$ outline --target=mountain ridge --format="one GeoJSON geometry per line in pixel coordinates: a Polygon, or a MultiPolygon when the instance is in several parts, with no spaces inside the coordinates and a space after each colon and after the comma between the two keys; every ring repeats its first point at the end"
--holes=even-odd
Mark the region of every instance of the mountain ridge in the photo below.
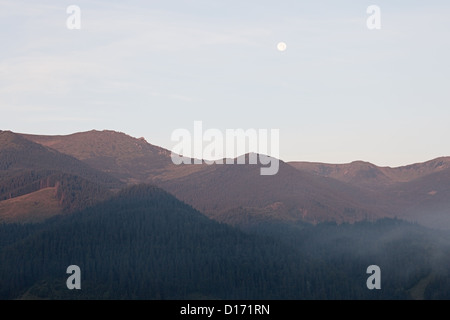
{"type": "Polygon", "coordinates": [[[443,156],[423,162],[410,164],[396,167],[382,166],[378,166],[369,162],[359,160],[344,164],[335,164],[315,162],[292,161],[287,163],[297,169],[311,172],[318,175],[335,178],[335,179],[361,186],[365,185],[359,181],[363,178],[378,179],[378,181],[372,181],[374,187],[386,186],[401,182],[408,182],[422,177],[429,174],[450,168],[450,156],[443,156]]]}
{"type": "Polygon", "coordinates": [[[18,222],[39,221],[51,216],[75,211],[107,198],[118,188],[122,185],[120,181],[104,172],[96,170],[84,162],[73,157],[29,140],[18,134],[8,131],[0,131],[0,221],[11,221],[12,217],[18,222]],[[47,188],[53,188],[55,192],[38,192],[47,188]]]}
{"type": "Polygon", "coordinates": [[[279,161],[280,169],[276,175],[264,177],[258,174],[258,165],[241,164],[237,165],[218,164],[174,165],[171,160],[170,151],[150,144],[144,138],[137,139],[123,133],[108,130],[100,131],[93,130],[64,136],[45,136],[22,134],[24,138],[41,144],[62,153],[67,153],[97,170],[102,171],[128,184],[151,183],[163,188],[207,215],[221,221],[233,221],[238,224],[239,213],[245,211],[248,218],[293,221],[304,220],[310,222],[331,221],[346,222],[387,217],[399,217],[424,222],[418,216],[441,216],[432,225],[439,227],[443,225],[450,227],[445,212],[450,209],[446,196],[450,197],[449,185],[450,179],[440,182],[441,186],[438,190],[433,190],[433,178],[425,179],[450,169],[450,157],[442,157],[421,163],[398,167],[379,167],[366,161],[357,161],[347,164],[332,164],[301,162],[287,162],[279,161]],[[434,208],[432,197],[434,192],[440,192],[434,199],[439,199],[438,208],[434,208]],[[412,213],[412,206],[420,207],[423,213],[412,213]],[[418,206],[416,200],[425,198],[422,206],[418,206]],[[442,225],[438,221],[446,221],[442,225]]]}

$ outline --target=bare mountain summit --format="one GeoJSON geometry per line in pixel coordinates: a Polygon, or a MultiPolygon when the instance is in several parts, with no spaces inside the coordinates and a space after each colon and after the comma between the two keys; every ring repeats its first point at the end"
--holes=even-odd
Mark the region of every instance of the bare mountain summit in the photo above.
{"type": "Polygon", "coordinates": [[[254,223],[260,221],[302,221],[317,222],[324,221],[351,222],[366,219],[376,219],[384,217],[397,217],[419,222],[429,226],[450,229],[450,157],[444,157],[421,163],[395,168],[377,166],[368,162],[358,161],[347,164],[333,164],[298,162],[285,163],[281,160],[278,174],[271,176],[260,176],[258,165],[243,164],[235,165],[220,164],[208,165],[174,165],[171,160],[170,151],[150,144],[142,138],[137,139],[122,133],[111,131],[90,131],[64,136],[53,136],[21,135],[26,139],[42,145],[51,150],[74,157],[93,168],[130,184],[141,183],[150,183],[160,186],[187,203],[218,220],[234,224],[254,223]]]}

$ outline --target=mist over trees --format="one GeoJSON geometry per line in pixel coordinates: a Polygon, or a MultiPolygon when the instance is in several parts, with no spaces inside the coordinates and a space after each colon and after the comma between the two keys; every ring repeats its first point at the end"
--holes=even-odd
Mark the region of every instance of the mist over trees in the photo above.
{"type": "Polygon", "coordinates": [[[1,224],[0,230],[0,299],[30,298],[71,299],[271,299],[409,299],[416,295],[422,298],[444,298],[449,291],[448,270],[444,267],[449,257],[446,234],[435,234],[420,226],[393,219],[351,224],[324,223],[315,226],[304,223],[294,225],[280,224],[261,225],[244,231],[211,220],[161,189],[145,185],[126,188],[110,199],[70,215],[55,217],[39,224],[1,224]],[[64,271],[71,264],[79,265],[82,273],[82,290],[68,290],[64,283],[68,276],[64,271]],[[374,263],[382,269],[382,290],[368,290],[366,286],[366,268],[374,263]],[[427,282],[423,292],[417,286],[424,278],[427,282]]]}
{"type": "Polygon", "coordinates": [[[366,163],[354,163],[335,168],[331,178],[321,164],[296,164],[297,168],[281,161],[278,175],[262,181],[258,168],[247,166],[211,166],[182,168],[168,164],[169,156],[165,150],[120,133],[107,131],[82,133],[64,137],[29,136],[43,145],[11,132],[0,132],[0,220],[9,223],[0,223],[0,299],[448,299],[450,290],[450,233],[387,217],[412,207],[428,222],[445,222],[447,217],[449,169],[445,158],[391,172],[366,163]],[[69,290],[66,286],[68,265],[78,265],[81,269],[81,290],[69,290]],[[369,290],[365,284],[369,276],[366,271],[369,265],[379,266],[381,271],[381,290],[369,290]],[[143,181],[155,183],[168,191],[150,185],[135,185],[143,181]],[[426,208],[442,209],[442,218],[438,216],[426,208]],[[384,204],[390,207],[390,215],[384,215],[384,204]]]}

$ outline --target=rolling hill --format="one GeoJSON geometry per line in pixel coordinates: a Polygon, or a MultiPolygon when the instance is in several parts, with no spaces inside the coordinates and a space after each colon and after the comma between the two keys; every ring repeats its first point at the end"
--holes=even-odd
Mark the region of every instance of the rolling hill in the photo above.
{"type": "Polygon", "coordinates": [[[44,188],[34,192],[14,198],[8,200],[0,201],[0,223],[4,222],[8,223],[15,222],[29,223],[42,221],[48,218],[62,213],[64,209],[57,197],[57,189],[53,186],[48,188],[44,188]]]}
{"type": "Polygon", "coordinates": [[[447,171],[450,170],[450,157],[444,157],[425,162],[397,168],[379,167],[368,162],[358,161],[343,165],[299,162],[280,163],[280,170],[275,176],[259,176],[259,165],[174,165],[170,158],[170,151],[150,144],[143,139],[137,139],[122,133],[110,131],[91,131],[65,136],[49,136],[21,135],[28,140],[40,144],[45,147],[74,157],[97,170],[115,177],[128,184],[147,183],[158,185],[209,216],[221,221],[233,224],[249,224],[264,221],[302,221],[315,222],[325,221],[352,222],[367,219],[378,219],[384,217],[397,217],[421,222],[429,226],[450,229],[449,219],[450,195],[449,191],[450,181],[447,171]]]}
{"type": "Polygon", "coordinates": [[[0,221],[18,221],[23,222],[40,221],[54,215],[72,212],[86,207],[96,202],[101,201],[112,195],[113,190],[120,188],[122,184],[119,180],[103,172],[94,169],[80,160],[28,140],[17,134],[7,131],[0,131],[0,221]]]}
{"type": "Polygon", "coordinates": [[[357,161],[347,164],[332,164],[305,162],[289,162],[290,165],[299,170],[313,173],[320,176],[333,178],[353,185],[359,187],[375,190],[401,183],[409,182],[431,174],[443,171],[450,168],[450,157],[442,157],[422,163],[419,163],[395,168],[387,167],[379,167],[368,162],[357,161]]]}
{"type": "Polygon", "coordinates": [[[109,174],[129,184],[144,182],[150,180],[154,176],[163,171],[172,164],[170,156],[170,152],[162,148],[149,144],[143,139],[135,139],[123,133],[112,131],[94,131],[79,133],[65,136],[55,136],[21,135],[26,139],[58,151],[58,152],[69,155],[82,161],[91,167],[109,174]]]}
{"type": "Polygon", "coordinates": [[[92,131],[65,136],[44,136],[22,135],[27,139],[73,156],[97,169],[108,173],[128,183],[152,183],[163,188],[197,209],[218,220],[240,224],[239,218],[243,210],[252,217],[248,222],[263,220],[293,221],[302,220],[312,222],[332,220],[341,222],[346,221],[355,221],[368,218],[373,219],[384,215],[378,210],[364,205],[361,200],[366,197],[359,190],[336,180],[300,172],[281,161],[278,174],[271,176],[260,176],[258,165],[174,165],[171,160],[169,151],[154,146],[141,139],[136,139],[122,133],[107,131],[92,131]]]}
{"type": "Polygon", "coordinates": [[[358,190],[350,186],[333,179],[318,177],[311,174],[298,171],[281,161],[277,175],[261,176],[258,165],[243,164],[239,165],[214,165],[206,167],[202,170],[183,177],[161,182],[160,186],[201,211],[218,220],[238,224],[267,220],[276,221],[304,221],[316,223],[322,221],[352,222],[364,219],[374,219],[378,217],[379,212],[363,204],[361,200],[366,196],[358,190]],[[244,214],[249,221],[244,222],[244,214]]]}
{"type": "Polygon", "coordinates": [[[103,184],[109,187],[116,187],[120,185],[119,181],[105,173],[94,169],[87,164],[69,155],[57,151],[26,139],[21,135],[13,133],[9,131],[0,131],[0,177],[9,176],[11,172],[23,170],[46,170],[63,172],[77,175],[88,180],[95,181],[103,184]]]}
{"type": "Polygon", "coordinates": [[[358,188],[367,194],[366,204],[380,209],[390,215],[418,222],[429,227],[450,229],[450,157],[442,157],[425,162],[395,168],[385,167],[378,167],[370,163],[358,161],[347,164],[330,164],[299,162],[289,162],[291,166],[302,172],[307,172],[324,177],[330,177],[358,188]]]}

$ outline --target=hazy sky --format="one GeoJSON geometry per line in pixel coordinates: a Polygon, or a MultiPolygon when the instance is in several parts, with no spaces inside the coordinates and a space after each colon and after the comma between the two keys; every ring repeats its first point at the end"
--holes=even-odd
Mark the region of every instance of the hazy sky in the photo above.
{"type": "Polygon", "coordinates": [[[0,129],[39,134],[67,134],[81,131],[110,129],[145,138],[151,143],[170,149],[176,144],[169,139],[176,128],[193,129],[194,120],[201,120],[205,129],[250,128],[280,129],[280,158],[286,161],[297,160],[339,163],[364,160],[380,165],[398,166],[450,155],[450,1],[299,1],[236,0],[116,1],[0,1],[0,129]],[[381,30],[369,30],[366,25],[368,5],[378,5],[381,10],[381,30]],[[69,30],[66,25],[68,5],[81,7],[81,30],[69,30]],[[276,50],[280,41],[287,43],[287,51],[276,50]]]}

